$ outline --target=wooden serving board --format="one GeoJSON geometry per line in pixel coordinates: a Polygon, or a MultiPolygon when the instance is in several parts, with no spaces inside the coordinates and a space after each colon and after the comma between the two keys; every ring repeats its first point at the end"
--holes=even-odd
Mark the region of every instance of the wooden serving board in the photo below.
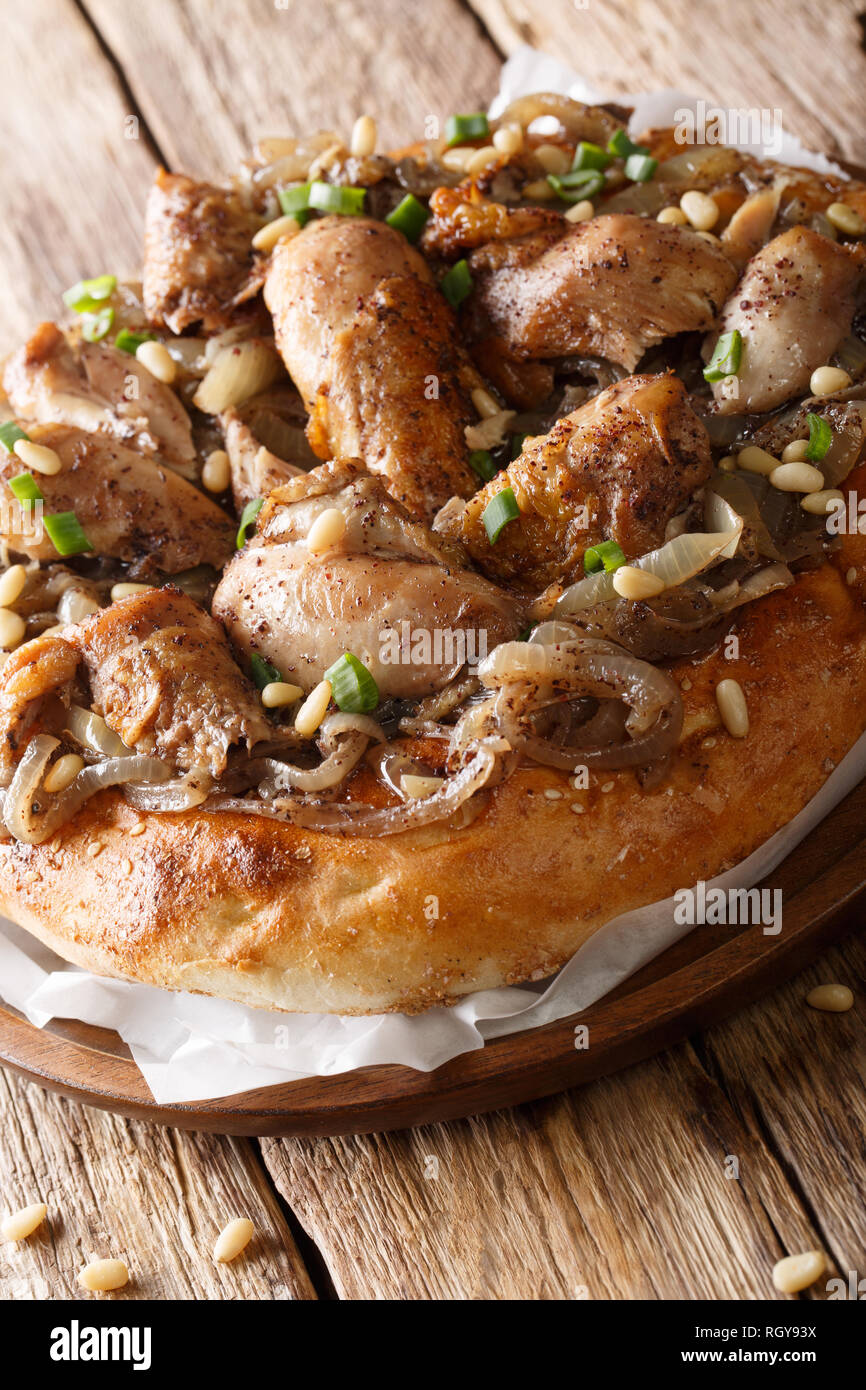
{"type": "Polygon", "coordinates": [[[185,1129],[254,1136],[318,1136],[376,1132],[466,1116],[543,1097],[610,1073],[642,1059],[723,1018],[805,966],[829,942],[859,922],[866,900],[866,782],[857,787],[762,885],[783,890],[783,928],[778,936],[765,936],[759,927],[701,926],[586,1011],[543,1027],[492,1040],[481,1050],[458,1057],[430,1074],[394,1065],[371,1067],[334,1077],[312,1078],[205,1102],[158,1106],[119,1035],[73,1020],[57,1020],[41,1031],[11,1008],[0,1006],[0,1062],[43,1086],[92,1106],[185,1129]],[[588,1047],[575,1047],[576,1022],[588,1027],[588,1047]]]}

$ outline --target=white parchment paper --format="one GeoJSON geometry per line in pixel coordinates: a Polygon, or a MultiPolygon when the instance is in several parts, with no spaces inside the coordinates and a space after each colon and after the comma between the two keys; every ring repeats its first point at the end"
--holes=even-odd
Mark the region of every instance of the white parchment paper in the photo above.
{"type": "MultiPolygon", "coordinates": [[[[0,996],[40,1028],[54,1018],[73,1018],[116,1030],[128,1045],[157,1102],[164,1104],[204,1100],[313,1075],[331,1075],[374,1064],[399,1063],[427,1072],[460,1054],[483,1047],[486,1039],[531,1028],[582,1011],[692,929],[675,923],[673,898],[620,916],[597,932],[550,984],[497,989],[469,995],[453,1009],[437,1008],[415,1018],[393,1015],[357,1018],[270,1013],[219,1000],[95,976],[66,963],[23,930],[0,918],[0,996]]],[[[865,734],[801,813],[751,857],[707,886],[726,889],[750,887],[772,871],[866,774],[865,734]]],[[[593,103],[605,96],[556,60],[524,47],[504,65],[500,91],[491,109],[494,114],[516,96],[541,90],[556,91],[593,103]]],[[[684,108],[696,109],[697,100],[673,90],[618,99],[635,107],[631,131],[672,123],[684,108]]],[[[775,130],[770,144],[740,147],[825,171],[836,170],[826,158],[804,151],[792,137],[775,130]]]]}

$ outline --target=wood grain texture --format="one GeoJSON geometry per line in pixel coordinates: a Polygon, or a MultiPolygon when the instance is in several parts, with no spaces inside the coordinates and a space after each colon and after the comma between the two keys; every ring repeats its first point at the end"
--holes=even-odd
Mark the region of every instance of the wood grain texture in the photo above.
{"type": "Polygon", "coordinates": [[[859,0],[834,0],[818,10],[807,0],[725,0],[724,5],[712,0],[515,0],[467,0],[506,55],[523,42],[555,55],[611,96],[669,86],[728,107],[780,109],[784,126],[811,147],[859,163],[865,160],[866,58],[858,15],[864,9],[859,0]]]}
{"type": "Polygon", "coordinates": [[[0,1186],[4,1210],[12,1211],[40,1199],[50,1208],[45,1224],[27,1241],[0,1244],[0,1290],[5,1299],[87,1299],[93,1297],[77,1285],[78,1270],[93,1257],[123,1258],[132,1277],[128,1287],[112,1296],[119,1299],[308,1299],[316,1297],[305,1266],[261,1164],[257,1148],[247,1142],[184,1134],[123,1119],[69,1103],[0,1071],[0,1186]],[[211,1256],[216,1237],[228,1220],[240,1215],[251,1218],[257,1231],[246,1251],[233,1263],[216,1265],[211,1256]]]}
{"type": "Polygon", "coordinates": [[[492,45],[483,39],[472,14],[457,0],[376,0],[376,4],[347,0],[191,0],[151,0],[145,5],[118,4],[116,0],[83,0],[125,74],[167,160],[173,167],[210,176],[233,169],[261,135],[307,134],[319,128],[333,129],[347,139],[354,119],[365,111],[377,118],[382,143],[405,142],[421,135],[429,113],[444,119],[455,106],[471,110],[486,105],[498,81],[499,59],[492,45]]]}

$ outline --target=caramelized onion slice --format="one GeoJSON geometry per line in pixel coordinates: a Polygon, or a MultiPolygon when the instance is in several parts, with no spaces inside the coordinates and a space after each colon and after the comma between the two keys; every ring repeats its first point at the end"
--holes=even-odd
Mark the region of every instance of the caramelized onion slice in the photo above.
{"type": "MultiPolygon", "coordinates": [[[[688,532],[674,538],[660,548],[632,561],[633,565],[656,575],[664,582],[666,588],[676,587],[718,562],[735,554],[743,529],[743,519],[737,516],[735,525],[722,532],[688,532]]],[[[568,587],[556,603],[554,613],[558,616],[566,617],[596,604],[617,598],[613,572],[601,571],[568,587]]]]}

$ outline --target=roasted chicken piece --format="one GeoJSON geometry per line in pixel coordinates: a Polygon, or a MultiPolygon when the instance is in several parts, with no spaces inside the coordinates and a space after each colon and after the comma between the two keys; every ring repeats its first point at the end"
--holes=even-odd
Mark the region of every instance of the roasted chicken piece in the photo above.
{"type": "Polygon", "coordinates": [[[234,644],[248,656],[256,652],[279,670],[284,679],[309,690],[321,680],[326,669],[347,651],[359,658],[374,676],[382,697],[419,698],[445,686],[467,660],[518,634],[520,619],[516,602],[467,567],[462,551],[410,519],[404,509],[387,495],[382,481],[366,473],[360,463],[343,461],[321,466],[272,493],[261,514],[258,535],[229,565],[214,597],[213,614],[223,622],[234,644]],[[328,551],[311,554],[305,539],[317,517],[332,509],[340,513],[346,528],[328,551]]]}
{"type": "Polygon", "coordinates": [[[573,354],[606,358],[632,371],[646,349],[677,333],[710,328],[733,285],[737,274],[722,250],[688,229],[629,214],[608,214],[573,225],[562,235],[555,228],[512,241],[496,241],[473,252],[469,264],[476,286],[473,309],[482,311],[492,331],[504,340],[515,357],[548,359],[573,354]]]}
{"type": "Polygon", "coordinates": [[[470,496],[474,486],[463,429],[474,419],[467,392],[478,380],[457,341],[455,317],[437,288],[423,259],[396,230],[367,218],[330,216],[318,220],[275,248],[266,280],[265,299],[274,319],[278,347],[311,415],[308,432],[313,449],[321,458],[361,456],[369,470],[385,477],[389,491],[415,516],[428,518],[452,495],[470,496]]]}
{"type": "Polygon", "coordinates": [[[673,375],[627,377],[558,421],[547,435],[530,441],[522,454],[460,510],[448,508],[436,528],[463,542],[477,566],[496,580],[534,593],[557,580],[566,583],[582,575],[585,549],[607,538],[616,541],[630,560],[664,543],[667,522],[685,508],[693,491],[705,481],[713,468],[707,432],[691,408],[684,385],[673,375]],[[506,486],[512,487],[521,515],[506,525],[493,545],[489,540],[481,517],[492,498],[506,486]]]}
{"type": "MultiPolygon", "coordinates": [[[[144,575],[158,569],[170,575],[203,563],[221,568],[233,550],[233,526],[224,512],[196,488],[168,468],[106,436],[67,425],[32,425],[22,422],[32,441],[55,450],[63,465],[57,474],[37,478],[44,500],[44,515],[74,511],[95,555],[115,558],[133,565],[144,575]]],[[[38,561],[55,561],[58,553],[47,533],[19,507],[7,483],[25,470],[19,458],[4,451],[0,458],[0,491],[6,504],[0,515],[3,524],[2,539],[11,549],[38,561]]]]}
{"type": "Polygon", "coordinates": [[[38,722],[42,730],[63,736],[66,708],[78,698],[87,702],[131,751],[160,758],[181,772],[201,767],[217,778],[225,769],[230,748],[237,744],[253,745],[274,737],[256,692],[235,663],[221,627],[182,592],[169,586],[132,596],[59,633],[46,634],[19,648],[8,660],[0,676],[0,783],[9,782],[16,760],[38,722]]]}
{"type": "Polygon", "coordinates": [[[81,343],[75,352],[57,325],[47,321],[40,325],[28,342],[7,361],[3,375],[3,387],[17,416],[42,423],[66,424],[111,435],[142,452],[158,454],[165,463],[191,477],[194,471],[195,452],[189,416],[174,391],[158,380],[130,354],[105,343],[81,343]]]}
{"type": "Polygon", "coordinates": [[[858,289],[866,267],[866,248],[836,243],[810,228],[797,225],[773,239],[751,259],[740,282],[724,309],[718,331],[705,341],[705,357],[709,357],[720,335],[737,329],[742,335],[741,362],[737,376],[712,384],[718,411],[723,414],[759,413],[771,410],[807,390],[812,371],[827,362],[850,329],[858,289]]]}
{"type": "Polygon", "coordinates": [[[144,305],[149,320],[178,334],[197,322],[206,333],[220,332],[230,324],[234,307],[242,300],[253,265],[252,239],[261,222],[254,212],[245,207],[235,192],[160,169],[149,194],[145,218],[144,305]]]}

